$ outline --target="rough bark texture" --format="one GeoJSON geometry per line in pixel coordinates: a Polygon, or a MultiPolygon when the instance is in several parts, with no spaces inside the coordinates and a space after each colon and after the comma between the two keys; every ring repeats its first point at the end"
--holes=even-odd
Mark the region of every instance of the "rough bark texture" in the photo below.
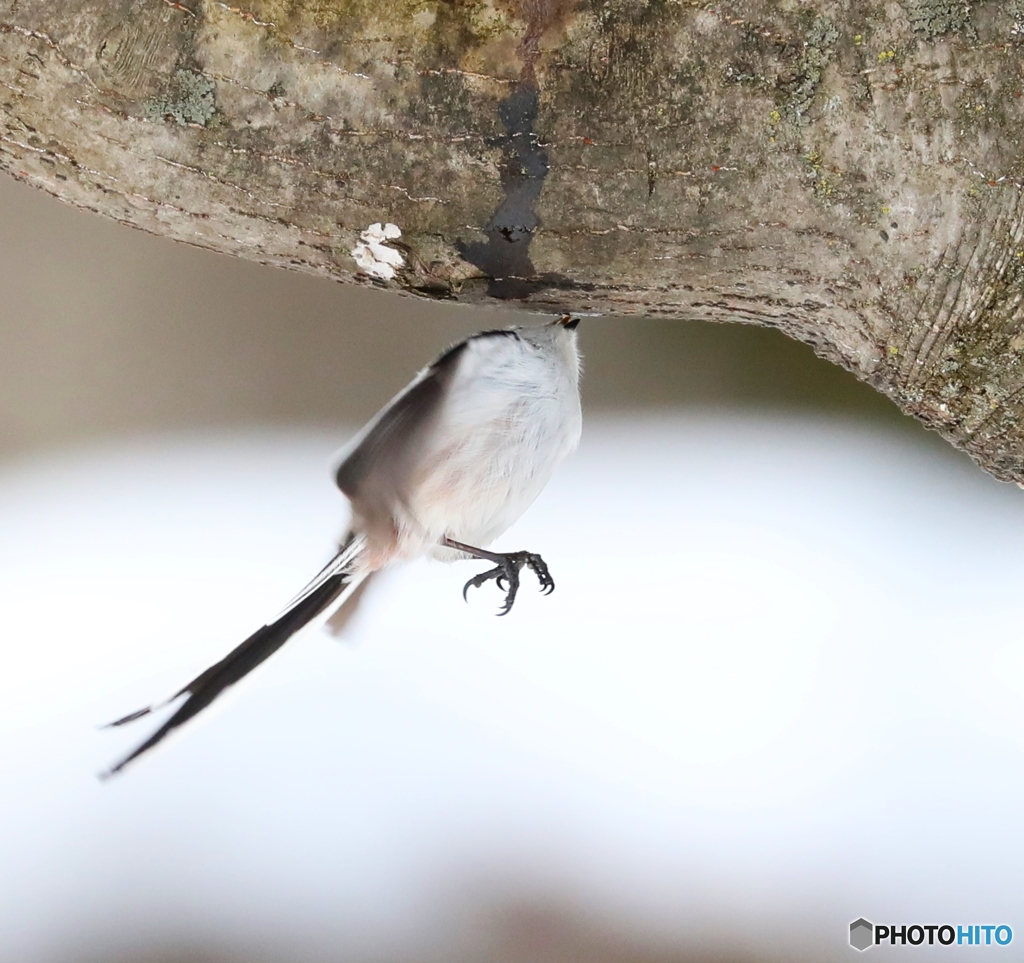
{"type": "Polygon", "coordinates": [[[267,263],[369,284],[351,254],[371,222],[395,222],[405,264],[388,286],[434,297],[517,300],[533,308],[740,321],[777,327],[851,370],[970,453],[997,477],[1024,482],[1024,208],[1020,140],[1024,116],[1024,0],[720,0],[77,0],[0,0],[0,167],[74,204],[156,233],[267,263]]]}

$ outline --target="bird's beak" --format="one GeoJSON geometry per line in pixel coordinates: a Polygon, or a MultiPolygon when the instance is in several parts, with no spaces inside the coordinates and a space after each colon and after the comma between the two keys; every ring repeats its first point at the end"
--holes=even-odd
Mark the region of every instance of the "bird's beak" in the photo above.
{"type": "Polygon", "coordinates": [[[571,330],[576,328],[580,319],[574,317],[570,314],[565,314],[556,321],[554,323],[571,330]]]}

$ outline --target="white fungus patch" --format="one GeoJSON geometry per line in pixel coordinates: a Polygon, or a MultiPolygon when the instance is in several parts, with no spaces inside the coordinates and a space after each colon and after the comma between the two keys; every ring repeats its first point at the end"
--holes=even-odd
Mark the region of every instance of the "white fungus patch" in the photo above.
{"type": "Polygon", "coordinates": [[[360,269],[371,276],[384,280],[391,280],[396,276],[396,268],[404,267],[405,261],[400,252],[389,246],[384,242],[401,237],[402,231],[393,223],[382,224],[378,222],[371,225],[361,233],[361,240],[350,252],[360,269]]]}

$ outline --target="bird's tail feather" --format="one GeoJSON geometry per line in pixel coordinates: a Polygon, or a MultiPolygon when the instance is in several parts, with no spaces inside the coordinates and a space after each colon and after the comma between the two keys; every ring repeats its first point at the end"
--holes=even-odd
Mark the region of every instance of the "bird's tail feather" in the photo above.
{"type": "MultiPolygon", "coordinates": [[[[282,617],[312,593],[326,580],[339,573],[345,573],[351,575],[357,567],[357,562],[366,547],[366,537],[362,535],[349,534],[343,542],[338,552],[287,605],[281,613],[282,617]]],[[[357,583],[352,585],[352,591],[366,577],[361,575],[357,583]]]]}
{"type": "Polygon", "coordinates": [[[186,694],[186,699],[163,725],[125,757],[103,774],[104,778],[114,775],[135,759],[162,741],[168,734],[207,707],[227,688],[237,682],[277,651],[295,633],[344,596],[349,596],[365,578],[365,574],[357,571],[355,563],[363,546],[361,538],[349,538],[338,553],[273,622],[263,626],[219,661],[204,671],[166,701],[136,711],[109,723],[106,727],[120,726],[142,717],[186,694]]]}

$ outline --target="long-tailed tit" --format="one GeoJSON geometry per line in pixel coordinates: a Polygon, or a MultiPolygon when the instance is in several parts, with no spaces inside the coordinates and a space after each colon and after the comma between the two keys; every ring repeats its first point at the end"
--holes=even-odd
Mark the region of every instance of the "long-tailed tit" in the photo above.
{"type": "MultiPolygon", "coordinates": [[[[341,454],[335,482],[351,502],[352,518],[338,553],[271,624],[266,625],[172,696],[187,698],[161,727],[106,773],[111,775],[157,744],[279,649],[293,634],[330,606],[340,606],[368,575],[393,563],[429,554],[445,561],[477,557],[495,565],[466,583],[463,594],[492,580],[507,593],[500,615],[510,611],[518,591],[520,570],[526,566],[536,575],[544,592],[550,593],[555,585],[541,556],[530,552],[496,553],[484,548],[516,521],[541,492],[564,457],[578,444],[581,428],[576,319],[568,315],[546,325],[480,332],[451,348],[424,370],[357,435],[341,454]]],[[[152,705],[109,724],[118,727],[152,712],[152,705]]]]}

